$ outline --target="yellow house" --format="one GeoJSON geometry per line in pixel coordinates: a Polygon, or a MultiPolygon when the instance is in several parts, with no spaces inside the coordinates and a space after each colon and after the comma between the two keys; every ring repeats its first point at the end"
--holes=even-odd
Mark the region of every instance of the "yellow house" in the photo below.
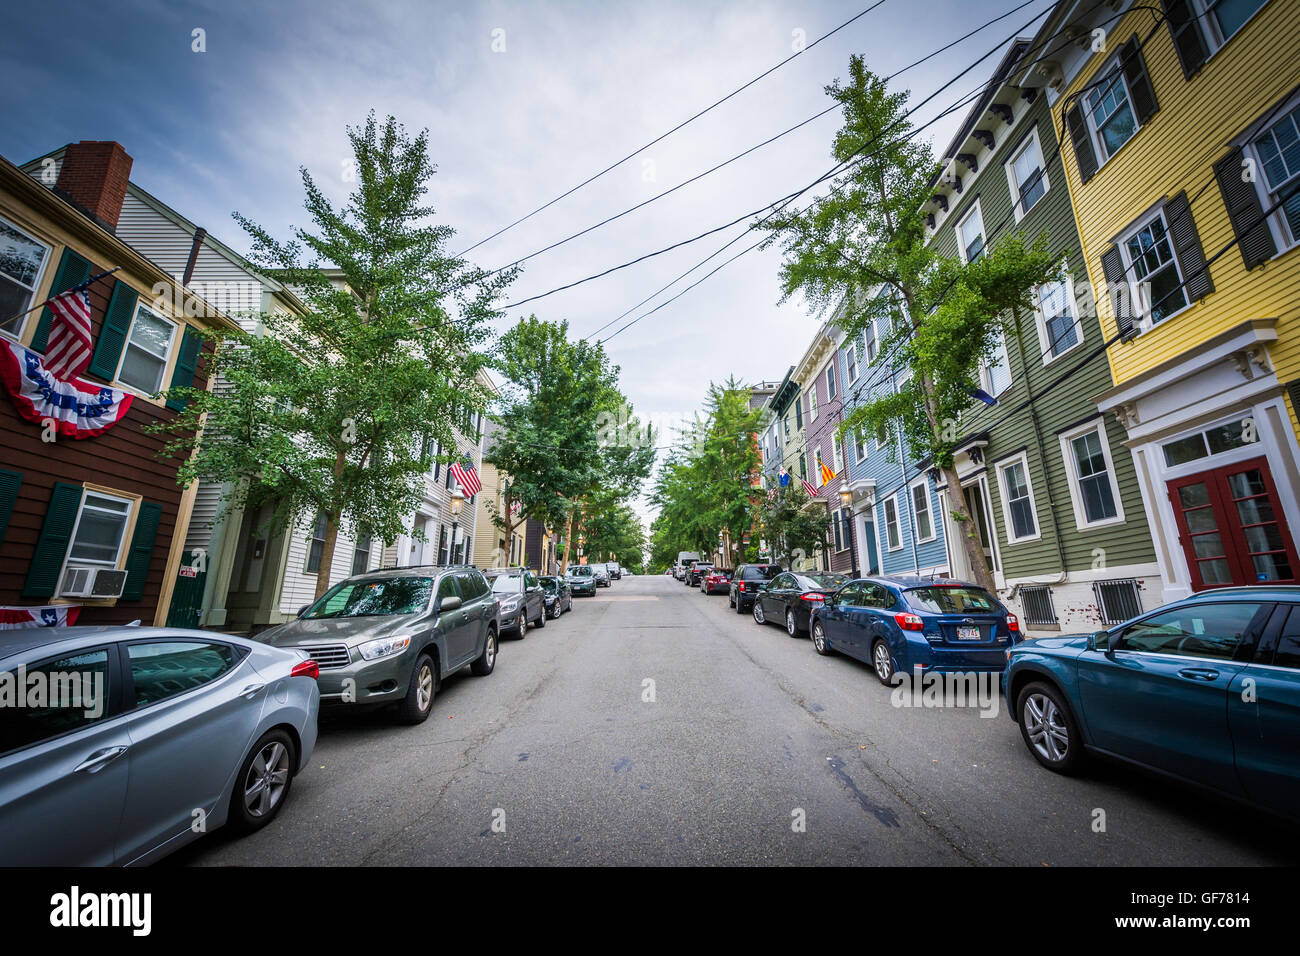
{"type": "Polygon", "coordinates": [[[1163,4],[1060,3],[1044,29],[1068,40],[1042,50],[1028,75],[1047,89],[1062,142],[1062,158],[1115,385],[1091,398],[1126,430],[1160,563],[1166,601],[1216,586],[1298,581],[1297,536],[1300,532],[1300,475],[1296,404],[1300,396],[1300,51],[1300,4],[1289,0],[1163,0],[1163,4]]]}

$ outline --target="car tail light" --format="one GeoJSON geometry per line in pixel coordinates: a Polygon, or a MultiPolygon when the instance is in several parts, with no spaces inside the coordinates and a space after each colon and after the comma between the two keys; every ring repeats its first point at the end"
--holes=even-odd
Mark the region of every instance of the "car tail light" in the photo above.
{"type": "Polygon", "coordinates": [[[1019,626],[1018,617],[1008,612],[1006,620],[1008,629],[1014,632],[1019,630],[1019,626]]]}
{"type": "Polygon", "coordinates": [[[314,660],[306,660],[295,664],[291,671],[291,676],[303,676],[308,677],[314,680],[318,680],[319,676],[319,668],[318,663],[314,660]]]}
{"type": "Polygon", "coordinates": [[[825,602],[825,595],[818,593],[806,593],[801,595],[802,600],[813,602],[825,602]]]}
{"type": "Polygon", "coordinates": [[[922,631],[924,628],[924,622],[918,615],[905,613],[897,613],[895,617],[896,622],[901,629],[909,631],[922,631]]]}
{"type": "Polygon", "coordinates": [[[743,581],[738,583],[738,591],[743,593],[746,589],[745,583],[743,581]]]}

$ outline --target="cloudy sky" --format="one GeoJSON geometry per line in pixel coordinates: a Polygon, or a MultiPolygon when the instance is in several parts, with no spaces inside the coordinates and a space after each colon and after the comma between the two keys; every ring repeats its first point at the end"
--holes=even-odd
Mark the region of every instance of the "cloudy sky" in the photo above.
{"type": "MultiPolygon", "coordinates": [[[[134,158],[132,180],[241,251],[247,245],[230,212],[238,210],[283,236],[303,221],[300,165],[338,199],[345,195],[346,125],[360,123],[369,109],[393,114],[411,130],[427,127],[438,172],[429,194],[440,220],[457,229],[456,250],[472,245],[648,142],[790,55],[800,35],[808,44],[871,5],[873,0],[802,2],[429,2],[425,0],[214,2],[53,0],[10,7],[0,45],[0,67],[9,90],[0,155],[20,163],[72,140],[119,140],[134,158]],[[206,52],[193,51],[195,29],[203,30],[206,52]]],[[[507,264],[648,198],[806,119],[827,106],[823,85],[846,73],[848,54],[859,51],[878,73],[888,74],[1018,6],[1024,0],[886,0],[876,9],[667,139],[470,254],[485,267],[507,264]]],[[[801,355],[818,321],[795,302],[779,303],[779,250],[753,251],[607,344],[638,413],[662,424],[691,416],[711,380],[777,381],[801,355]]],[[[830,168],[829,145],[839,119],[832,113],[667,197],[528,262],[509,300],[533,296],[719,226],[806,185],[830,168]]],[[[527,313],[568,321],[575,335],[591,334],[743,232],[743,224],[592,282],[510,310],[507,323],[527,313]]],[[[917,114],[925,122],[987,80],[1011,36],[1051,5],[1038,0],[895,80],[920,100],[989,54],[917,114]]],[[[753,234],[627,318],[650,309],[756,239],[753,234]]],[[[958,111],[926,130],[943,147],[962,116],[958,111]]]]}

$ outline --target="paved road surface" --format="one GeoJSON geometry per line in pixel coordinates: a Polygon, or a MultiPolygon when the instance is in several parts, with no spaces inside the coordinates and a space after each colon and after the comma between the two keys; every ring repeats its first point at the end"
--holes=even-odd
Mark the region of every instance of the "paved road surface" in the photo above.
{"type": "Polygon", "coordinates": [[[324,718],[318,746],[277,822],[249,839],[233,840],[218,832],[174,856],[170,862],[197,865],[602,864],[1112,865],[1282,863],[1300,861],[1300,835],[1269,819],[1119,767],[1101,766],[1082,779],[1065,779],[1040,769],[1025,750],[1016,727],[1001,711],[991,720],[972,710],[898,709],[866,665],[841,657],[820,658],[808,642],[734,613],[725,596],[705,597],[665,576],[624,578],[594,598],[576,599],[574,612],[503,647],[492,676],[456,675],[445,682],[426,724],[397,727],[383,713],[324,718]],[[1106,832],[1092,832],[1095,809],[1105,810],[1106,832]],[[807,819],[804,833],[791,829],[796,809],[807,819]],[[653,681],[654,702],[643,701],[646,680],[653,681]]]}

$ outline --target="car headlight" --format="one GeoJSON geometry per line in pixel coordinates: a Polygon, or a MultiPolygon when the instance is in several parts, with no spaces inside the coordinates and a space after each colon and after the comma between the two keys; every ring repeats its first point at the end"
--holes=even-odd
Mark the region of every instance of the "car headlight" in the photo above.
{"type": "Polygon", "coordinates": [[[521,604],[521,599],[518,597],[512,597],[503,601],[501,605],[501,611],[508,613],[513,612],[519,608],[521,604]]]}
{"type": "Polygon", "coordinates": [[[408,636],[377,639],[360,645],[358,649],[364,660],[374,660],[400,653],[408,647],[412,639],[408,636]]]}

